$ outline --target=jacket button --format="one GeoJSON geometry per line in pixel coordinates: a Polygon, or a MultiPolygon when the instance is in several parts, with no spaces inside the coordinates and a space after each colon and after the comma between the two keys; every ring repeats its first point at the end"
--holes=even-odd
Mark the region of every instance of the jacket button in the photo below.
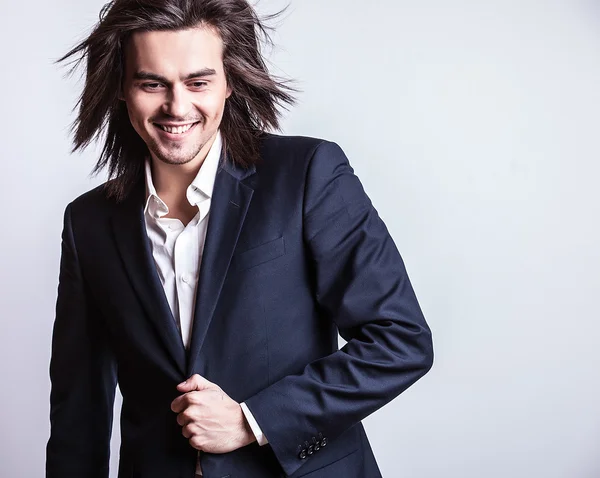
{"type": "Polygon", "coordinates": [[[312,455],[314,452],[314,446],[312,445],[311,444],[308,448],[308,455],[312,455]]]}
{"type": "Polygon", "coordinates": [[[306,449],[302,449],[298,455],[301,460],[302,460],[306,459],[307,455],[306,453],[306,449]]]}
{"type": "Polygon", "coordinates": [[[321,447],[325,447],[327,444],[327,439],[325,436],[321,441],[321,447]]]}

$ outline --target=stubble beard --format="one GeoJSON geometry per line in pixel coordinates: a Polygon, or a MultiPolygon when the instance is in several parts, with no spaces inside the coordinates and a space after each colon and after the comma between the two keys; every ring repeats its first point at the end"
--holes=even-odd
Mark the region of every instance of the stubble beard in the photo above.
{"type": "Polygon", "coordinates": [[[173,165],[180,165],[188,163],[196,158],[207,142],[199,138],[193,145],[179,144],[175,141],[169,142],[161,142],[151,137],[149,144],[147,146],[155,158],[166,164],[173,165]]]}

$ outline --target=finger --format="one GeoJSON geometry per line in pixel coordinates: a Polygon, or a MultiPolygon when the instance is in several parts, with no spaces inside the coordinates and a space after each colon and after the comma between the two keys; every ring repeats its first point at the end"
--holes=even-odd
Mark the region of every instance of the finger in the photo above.
{"type": "Polygon", "coordinates": [[[187,380],[181,383],[177,386],[177,390],[183,393],[186,393],[192,391],[200,391],[206,389],[215,387],[215,384],[206,379],[198,374],[194,374],[187,380]]]}
{"type": "Polygon", "coordinates": [[[181,383],[177,386],[177,390],[183,393],[186,393],[192,391],[200,391],[205,389],[214,388],[216,385],[198,374],[194,374],[187,380],[181,383]]]}
{"type": "Polygon", "coordinates": [[[194,405],[203,405],[202,397],[205,392],[193,391],[184,393],[184,394],[178,397],[171,403],[171,407],[172,411],[176,413],[180,413],[185,410],[194,405]]]}
{"type": "Polygon", "coordinates": [[[195,435],[194,434],[191,429],[192,427],[188,425],[187,425],[182,428],[182,435],[189,440],[191,438],[195,435]]]}
{"type": "Polygon", "coordinates": [[[193,419],[185,412],[177,414],[177,421],[178,425],[182,426],[182,427],[187,425],[192,422],[193,422],[193,419]]]}
{"type": "Polygon", "coordinates": [[[184,394],[176,398],[171,404],[171,410],[176,413],[180,413],[186,409],[188,407],[189,403],[189,398],[188,396],[184,394]]]}
{"type": "Polygon", "coordinates": [[[203,441],[197,436],[192,436],[188,441],[191,446],[197,450],[202,451],[204,451],[203,445],[203,441]]]}

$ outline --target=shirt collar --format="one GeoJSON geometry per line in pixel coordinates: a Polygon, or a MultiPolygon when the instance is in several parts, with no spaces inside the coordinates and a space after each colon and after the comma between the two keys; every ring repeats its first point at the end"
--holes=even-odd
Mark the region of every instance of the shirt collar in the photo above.
{"type": "MultiPolygon", "coordinates": [[[[201,202],[212,197],[216,175],[222,151],[222,140],[220,131],[219,131],[201,167],[193,181],[186,190],[186,197],[192,206],[196,206],[201,202]]],[[[150,211],[151,215],[161,217],[169,213],[168,205],[158,196],[154,184],[153,185],[150,157],[145,160],[145,169],[146,191],[147,198],[145,206],[144,213],[150,211]]]]}

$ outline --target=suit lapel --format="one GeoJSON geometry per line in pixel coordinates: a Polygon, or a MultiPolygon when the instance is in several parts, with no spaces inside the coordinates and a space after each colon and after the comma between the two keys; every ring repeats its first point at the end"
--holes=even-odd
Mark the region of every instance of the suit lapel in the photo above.
{"type": "Polygon", "coordinates": [[[188,363],[187,376],[191,376],[194,372],[194,365],[205,338],[211,322],[231,260],[254,190],[242,181],[256,172],[254,167],[243,169],[231,163],[226,159],[217,174],[211,202],[208,226],[196,295],[195,309],[188,363]]]}
{"type": "Polygon", "coordinates": [[[158,275],[152,254],[150,243],[146,230],[143,211],[145,199],[145,182],[143,176],[132,191],[118,208],[112,218],[112,224],[117,246],[127,274],[147,314],[154,324],[169,354],[174,360],[180,372],[185,374],[185,350],[180,333],[175,322],[158,275]]]}

